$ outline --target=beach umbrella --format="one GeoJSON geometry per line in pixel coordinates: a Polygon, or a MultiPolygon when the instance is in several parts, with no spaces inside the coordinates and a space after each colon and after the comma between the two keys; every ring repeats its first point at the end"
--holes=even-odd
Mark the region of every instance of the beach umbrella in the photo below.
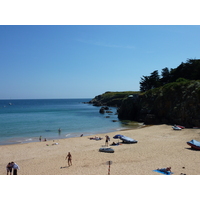
{"type": "MultiPolygon", "coordinates": [[[[119,134],[116,135],[112,138],[116,139],[121,139],[122,136],[123,138],[123,135],[119,134]]],[[[119,144],[119,140],[118,141],[119,144]]]]}
{"type": "Polygon", "coordinates": [[[121,139],[119,138],[123,137],[123,135],[118,134],[113,137],[115,139],[121,139]]]}

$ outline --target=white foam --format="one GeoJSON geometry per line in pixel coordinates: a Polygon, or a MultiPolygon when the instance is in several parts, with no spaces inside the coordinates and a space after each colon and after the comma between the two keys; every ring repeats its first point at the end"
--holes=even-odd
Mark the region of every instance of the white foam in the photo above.
{"type": "Polygon", "coordinates": [[[28,138],[30,139],[26,139],[25,141],[32,141],[32,138],[28,138]]]}
{"type": "Polygon", "coordinates": [[[71,134],[67,134],[65,136],[67,137],[71,134]]]}

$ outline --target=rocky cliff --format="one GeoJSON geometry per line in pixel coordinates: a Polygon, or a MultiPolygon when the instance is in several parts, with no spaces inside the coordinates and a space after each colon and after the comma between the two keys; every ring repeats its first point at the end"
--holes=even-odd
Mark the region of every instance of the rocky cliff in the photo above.
{"type": "Polygon", "coordinates": [[[176,82],[167,84],[161,87],[150,90],[142,94],[134,95],[131,99],[130,97],[123,99],[122,103],[118,111],[118,115],[119,119],[126,119],[145,122],[143,123],[148,124],[155,124],[164,123],[177,124],[181,124],[187,127],[200,127],[200,81],[193,81],[183,80],[185,81],[176,82]]]}
{"type": "Polygon", "coordinates": [[[140,122],[144,122],[146,124],[158,124],[162,123],[171,124],[179,124],[183,125],[187,127],[200,127],[200,81],[192,81],[183,79],[179,81],[167,84],[161,87],[149,90],[143,93],[135,92],[107,92],[101,95],[97,96],[88,103],[90,103],[96,106],[114,106],[118,107],[118,118],[121,120],[131,120],[140,122]]]}

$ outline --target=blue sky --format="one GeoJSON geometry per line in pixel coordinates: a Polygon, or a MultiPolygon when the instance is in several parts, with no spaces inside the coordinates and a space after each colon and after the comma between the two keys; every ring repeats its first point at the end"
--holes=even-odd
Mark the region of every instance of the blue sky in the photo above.
{"type": "Polygon", "coordinates": [[[105,26],[95,25],[88,26],[84,25],[80,26],[72,26],[68,25],[58,26],[14,26],[12,25],[8,26],[0,25],[0,32],[0,99],[27,99],[50,98],[92,98],[107,91],[138,91],[140,79],[144,75],[148,75],[155,70],[161,71],[164,67],[173,68],[178,66],[181,62],[185,62],[189,58],[194,58],[199,59],[200,51],[200,26],[160,26],[131,25],[113,26],[109,25],[105,26]]]}

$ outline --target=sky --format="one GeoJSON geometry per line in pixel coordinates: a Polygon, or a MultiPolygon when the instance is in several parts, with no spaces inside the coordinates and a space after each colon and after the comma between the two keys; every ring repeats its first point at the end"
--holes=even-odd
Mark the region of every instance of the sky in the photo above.
{"type": "Polygon", "coordinates": [[[166,67],[171,68],[175,68],[188,59],[200,59],[200,26],[198,25],[127,25],[22,25],[0,25],[0,99],[40,99],[63,98],[92,98],[107,91],[139,91],[141,77],[150,75],[154,70],[158,70],[160,74],[162,69],[166,67]]]}

